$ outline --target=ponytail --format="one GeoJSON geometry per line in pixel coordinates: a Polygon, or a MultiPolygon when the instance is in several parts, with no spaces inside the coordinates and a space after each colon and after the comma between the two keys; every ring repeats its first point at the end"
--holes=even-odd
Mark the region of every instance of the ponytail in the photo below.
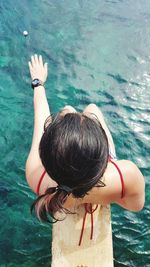
{"type": "Polygon", "coordinates": [[[45,193],[37,198],[33,203],[31,207],[31,213],[34,210],[38,218],[43,222],[55,223],[56,222],[62,220],[55,217],[55,215],[58,211],[60,213],[64,212],[67,214],[72,214],[74,213],[63,207],[63,206],[67,198],[71,193],[72,189],[66,186],[58,186],[56,187],[52,187],[47,189],[45,193]],[[54,221],[50,220],[53,219],[54,221]],[[50,219],[49,217],[50,214],[50,219]]]}
{"type": "Polygon", "coordinates": [[[34,209],[35,210],[37,217],[43,222],[55,223],[55,222],[63,220],[55,217],[56,212],[68,214],[75,214],[75,213],[63,207],[64,204],[67,199],[68,196],[72,193],[75,198],[82,198],[89,193],[93,186],[98,187],[103,187],[106,185],[100,180],[99,179],[99,175],[97,175],[90,181],[75,188],[71,188],[67,186],[63,185],[62,185],[55,187],[48,188],[45,193],[37,198],[33,203],[31,207],[31,213],[34,209]],[[49,219],[49,217],[54,220],[49,219]]]}

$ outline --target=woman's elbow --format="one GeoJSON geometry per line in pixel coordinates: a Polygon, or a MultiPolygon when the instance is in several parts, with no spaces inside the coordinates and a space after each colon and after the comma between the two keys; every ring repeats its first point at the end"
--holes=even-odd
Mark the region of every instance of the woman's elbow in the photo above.
{"type": "Polygon", "coordinates": [[[135,212],[136,211],[137,212],[141,211],[144,207],[145,201],[145,193],[144,195],[139,201],[137,204],[135,212]]]}
{"type": "Polygon", "coordinates": [[[144,207],[145,199],[145,194],[144,191],[142,195],[141,193],[139,197],[139,195],[135,195],[131,197],[123,199],[120,200],[115,203],[126,209],[133,212],[137,212],[141,211],[144,207]]]}
{"type": "Polygon", "coordinates": [[[138,212],[142,210],[144,208],[145,200],[145,193],[143,193],[143,195],[139,197],[139,196],[135,198],[134,202],[133,200],[131,207],[130,205],[130,210],[134,212],[138,212]]]}

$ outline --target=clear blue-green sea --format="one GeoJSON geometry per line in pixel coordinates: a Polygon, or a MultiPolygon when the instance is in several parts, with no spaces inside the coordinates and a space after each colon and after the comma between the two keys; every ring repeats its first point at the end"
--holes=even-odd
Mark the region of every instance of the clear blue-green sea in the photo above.
{"type": "Polygon", "coordinates": [[[150,267],[150,181],[149,177],[150,163],[150,49],[150,0],[58,0],[0,0],[0,7],[0,267],[50,267],[51,257],[51,226],[39,223],[37,219],[30,213],[30,206],[36,195],[28,187],[25,178],[25,162],[31,145],[33,126],[33,91],[31,90],[29,72],[27,63],[33,53],[41,54],[48,63],[49,69],[49,74],[46,88],[49,104],[52,112],[57,112],[66,104],[72,105],[80,111],[89,103],[96,103],[102,110],[113,136],[116,147],[118,158],[131,160],[137,164],[145,177],[146,185],[146,200],[144,209],[140,212],[134,213],[127,211],[116,205],[112,205],[112,216],[114,259],[115,267],[150,267]],[[26,38],[22,34],[25,29],[29,34],[26,38]]]}

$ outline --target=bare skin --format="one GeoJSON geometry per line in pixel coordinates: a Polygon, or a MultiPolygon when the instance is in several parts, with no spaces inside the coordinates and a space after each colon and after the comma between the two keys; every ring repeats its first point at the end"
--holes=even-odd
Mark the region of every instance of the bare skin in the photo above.
{"type": "MultiPolygon", "coordinates": [[[[125,187],[125,197],[121,200],[121,185],[120,178],[118,172],[111,162],[108,163],[106,170],[102,178],[107,186],[100,188],[94,187],[89,193],[89,194],[82,199],[75,199],[70,195],[65,203],[65,207],[70,207],[75,205],[79,205],[85,203],[89,203],[107,205],[107,204],[116,203],[126,209],[133,211],[139,211],[143,208],[145,199],[145,187],[144,178],[138,167],[132,162],[128,160],[117,160],[116,162],[122,173],[124,179],[125,187]]],[[[50,114],[50,111],[46,96],[45,88],[43,86],[39,86],[34,89],[34,129],[32,143],[31,148],[26,164],[26,178],[29,185],[34,192],[36,192],[37,187],[40,177],[44,170],[38,153],[39,143],[43,133],[43,126],[46,119],[50,114]]],[[[44,82],[46,81],[48,71],[47,64],[43,64],[42,56],[33,55],[29,63],[29,67],[31,76],[31,79],[38,78],[44,82]]],[[[99,108],[94,104],[90,104],[84,109],[83,113],[94,118],[93,114],[98,118],[107,135],[111,152],[115,155],[115,148],[114,144],[113,139],[104,119],[103,115],[99,108]]],[[[46,174],[41,184],[40,189],[40,194],[43,194],[48,187],[57,186],[56,182],[53,180],[46,174]]],[[[62,114],[76,112],[74,108],[70,106],[66,106],[62,111],[62,114]]]]}

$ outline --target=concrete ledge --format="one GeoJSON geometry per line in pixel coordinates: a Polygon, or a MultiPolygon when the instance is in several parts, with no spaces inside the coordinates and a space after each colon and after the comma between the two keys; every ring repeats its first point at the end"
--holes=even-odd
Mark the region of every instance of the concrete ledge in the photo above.
{"type": "Polygon", "coordinates": [[[113,267],[113,257],[112,236],[111,219],[110,206],[106,207],[103,207],[99,205],[98,209],[94,213],[94,223],[93,240],[90,240],[91,224],[91,218],[90,214],[87,214],[84,231],[83,238],[81,246],[78,246],[82,225],[84,213],[85,211],[84,206],[81,206],[76,209],[77,214],[73,215],[67,215],[64,221],[54,224],[52,234],[53,232],[52,249],[52,262],[51,267],[79,267],[83,266],[88,267],[113,267]]]}

